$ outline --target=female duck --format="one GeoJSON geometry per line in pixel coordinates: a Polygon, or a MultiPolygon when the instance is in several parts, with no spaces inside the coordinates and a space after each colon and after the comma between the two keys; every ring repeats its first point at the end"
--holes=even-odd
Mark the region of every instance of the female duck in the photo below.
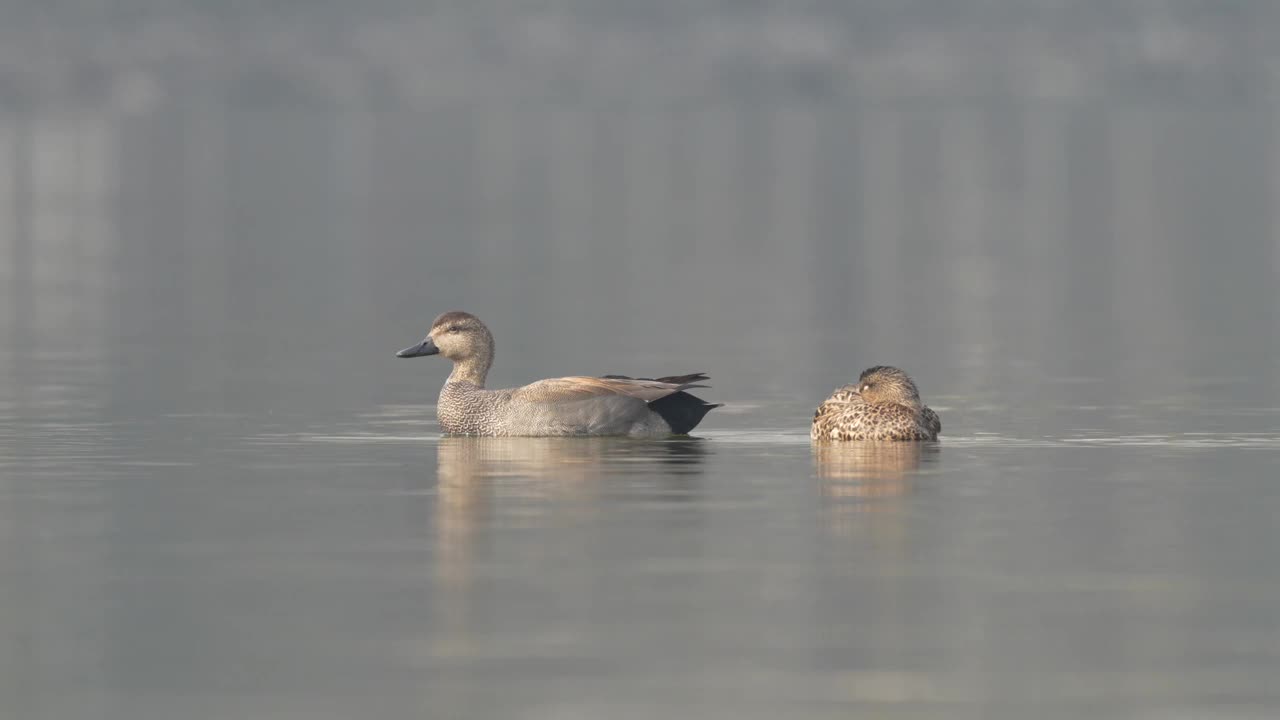
{"type": "Polygon", "coordinates": [[[494,344],[491,332],[478,318],[465,312],[453,311],[437,316],[424,342],[396,353],[399,357],[408,358],[440,354],[455,364],[440,393],[437,408],[438,421],[446,433],[460,435],[506,436],[627,435],[652,436],[689,433],[716,404],[707,404],[684,390],[706,386],[693,384],[707,378],[703,373],[646,380],[614,375],[599,377],[566,377],[542,380],[519,388],[488,390],[483,387],[493,360],[494,344]]]}
{"type": "Polygon", "coordinates": [[[876,366],[863,371],[857,384],[840,387],[817,409],[811,427],[811,439],[818,440],[858,441],[934,441],[941,430],[940,419],[934,411],[922,403],[916,385],[905,372],[895,367],[876,366]]]}

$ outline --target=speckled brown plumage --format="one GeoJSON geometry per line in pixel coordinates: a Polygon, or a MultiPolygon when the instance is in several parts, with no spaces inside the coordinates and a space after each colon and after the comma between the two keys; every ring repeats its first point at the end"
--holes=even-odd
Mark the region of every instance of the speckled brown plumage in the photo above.
{"type": "Polygon", "coordinates": [[[719,405],[707,403],[684,391],[702,386],[694,382],[706,379],[705,373],[652,379],[635,379],[622,376],[591,377],[581,376],[547,379],[517,388],[489,390],[483,386],[495,352],[492,334],[475,316],[457,310],[439,315],[422,344],[399,352],[400,358],[439,354],[453,361],[455,367],[440,392],[436,412],[442,429],[448,434],[490,436],[637,435],[685,434],[696,426],[709,410],[719,405]]]}
{"type": "Polygon", "coordinates": [[[935,412],[923,404],[915,384],[907,374],[898,368],[876,365],[863,372],[857,384],[841,386],[815,412],[811,428],[811,439],[816,440],[857,441],[935,441],[941,430],[940,420],[935,412]]]}

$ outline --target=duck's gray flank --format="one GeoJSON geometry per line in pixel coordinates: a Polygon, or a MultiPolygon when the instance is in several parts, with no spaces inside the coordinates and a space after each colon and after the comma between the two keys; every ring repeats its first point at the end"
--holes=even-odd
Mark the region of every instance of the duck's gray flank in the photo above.
{"type": "MultiPolygon", "coordinates": [[[[706,373],[695,373],[679,376],[671,376],[653,379],[657,382],[678,385],[683,389],[650,402],[649,406],[651,410],[658,413],[670,425],[672,434],[686,434],[695,427],[710,410],[722,404],[709,404],[684,390],[695,388],[704,388],[709,386],[694,383],[710,379],[706,373]]],[[[623,375],[604,375],[606,379],[633,380],[623,375]]],[[[652,380],[648,378],[636,378],[636,380],[652,380]]]]}
{"type": "Polygon", "coordinates": [[[708,377],[701,373],[650,379],[613,375],[601,377],[579,376],[547,379],[514,389],[485,390],[484,383],[494,357],[493,335],[478,318],[465,312],[453,311],[439,315],[423,343],[398,352],[400,358],[441,354],[455,364],[440,393],[437,413],[442,429],[448,434],[502,436],[604,435],[659,435],[688,433],[716,404],[709,404],[686,391],[708,377]]]}
{"type": "Polygon", "coordinates": [[[942,429],[938,414],[922,403],[916,385],[904,371],[891,366],[875,366],[863,371],[857,383],[838,388],[816,411],[811,426],[811,439],[817,440],[858,441],[935,441],[942,429]]]}

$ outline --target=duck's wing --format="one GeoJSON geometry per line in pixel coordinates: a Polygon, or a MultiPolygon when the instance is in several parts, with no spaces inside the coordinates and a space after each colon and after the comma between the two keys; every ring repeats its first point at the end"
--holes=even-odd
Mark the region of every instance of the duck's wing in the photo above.
{"type": "Polygon", "coordinates": [[[661,377],[659,378],[633,378],[629,376],[612,374],[601,376],[605,379],[636,380],[647,381],[652,381],[694,387],[693,383],[697,383],[705,381],[709,379],[708,373],[693,373],[685,375],[661,377]]]}
{"type": "Polygon", "coordinates": [[[824,406],[831,404],[835,404],[864,403],[864,402],[858,391],[858,385],[854,384],[847,384],[836,389],[822,404],[824,406]]]}
{"type": "Polygon", "coordinates": [[[683,391],[703,386],[688,381],[706,378],[701,374],[658,379],[636,379],[616,376],[606,377],[573,376],[543,380],[513,390],[510,397],[514,407],[531,418],[530,422],[540,427],[548,424],[571,429],[572,433],[595,434],[612,434],[629,432],[635,423],[645,421],[654,412],[665,421],[673,433],[684,434],[696,426],[707,412],[718,405],[709,404],[683,391]]]}
{"type": "MultiPolygon", "coordinates": [[[[648,403],[693,387],[703,387],[689,382],[667,382],[663,379],[657,380],[627,378],[619,376],[600,377],[570,376],[543,380],[515,389],[512,393],[512,399],[518,401],[548,403],[572,402],[596,398],[619,397],[629,397],[648,403]]],[[[695,376],[684,376],[676,379],[691,378],[695,376]]]]}
{"type": "Polygon", "coordinates": [[[850,401],[840,396],[840,389],[834,394],[818,406],[811,423],[811,438],[817,440],[866,440],[866,416],[870,406],[860,401],[850,401]]]}
{"type": "Polygon", "coordinates": [[[723,406],[719,403],[709,403],[685,391],[692,388],[704,388],[709,386],[696,384],[709,379],[708,373],[694,373],[684,375],[655,378],[632,378],[622,375],[606,375],[602,378],[629,381],[633,380],[671,384],[677,386],[680,390],[648,403],[648,408],[662,417],[667,423],[674,434],[686,434],[696,427],[710,410],[723,406]]]}

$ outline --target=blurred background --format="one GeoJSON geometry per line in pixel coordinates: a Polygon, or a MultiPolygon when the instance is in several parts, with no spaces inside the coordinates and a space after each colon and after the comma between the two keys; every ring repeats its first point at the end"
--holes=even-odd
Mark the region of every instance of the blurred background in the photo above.
{"type": "MultiPolygon", "coordinates": [[[[816,397],[871,363],[900,363],[932,390],[965,394],[1013,384],[1032,395],[1063,376],[1108,380],[1102,397],[1146,398],[1201,389],[1236,401],[1277,395],[1277,121],[1279,7],[1261,0],[1206,3],[1189,0],[917,2],[395,2],[343,3],[9,2],[0,29],[0,244],[6,312],[0,315],[5,350],[40,348],[40,362],[67,363],[63,383],[101,383],[143,411],[313,403],[343,407],[435,392],[384,356],[422,334],[438,311],[465,307],[493,325],[500,345],[494,380],[509,384],[548,373],[713,370],[728,355],[738,360],[716,380],[730,398],[799,392],[816,397]]],[[[10,354],[4,372],[26,372],[10,354]]]]}
{"type": "Polygon", "coordinates": [[[145,0],[3,0],[0,4],[0,647],[0,717],[375,717],[434,707],[442,716],[649,717],[653,711],[723,717],[842,714],[852,706],[903,717],[1200,717],[1225,697],[1240,714],[1276,708],[1277,611],[1257,601],[1280,588],[1272,475],[1280,439],[1280,4],[1269,0],[366,0],[360,3],[145,0]],[[476,312],[497,335],[495,388],[563,374],[711,372],[706,442],[669,451],[702,479],[691,526],[663,504],[684,483],[668,455],[604,446],[436,447],[433,404],[446,363],[394,359],[448,309],[476,312]],[[870,477],[921,480],[874,522],[833,511],[825,478],[865,478],[867,460],[811,458],[805,432],[817,401],[874,363],[906,368],[944,419],[942,455],[871,461],[870,477]],[[560,476],[565,461],[589,496],[529,495],[502,482],[560,476]],[[440,482],[478,474],[496,484],[492,503],[441,495],[440,482]],[[671,567],[712,574],[701,584],[670,583],[671,567]],[[853,606],[880,636],[838,624],[853,606]],[[596,704],[567,703],[585,673],[596,704]],[[1055,620],[1045,626],[1020,600],[1030,593],[1055,620]],[[547,576],[579,593],[567,607],[547,576]]]}

